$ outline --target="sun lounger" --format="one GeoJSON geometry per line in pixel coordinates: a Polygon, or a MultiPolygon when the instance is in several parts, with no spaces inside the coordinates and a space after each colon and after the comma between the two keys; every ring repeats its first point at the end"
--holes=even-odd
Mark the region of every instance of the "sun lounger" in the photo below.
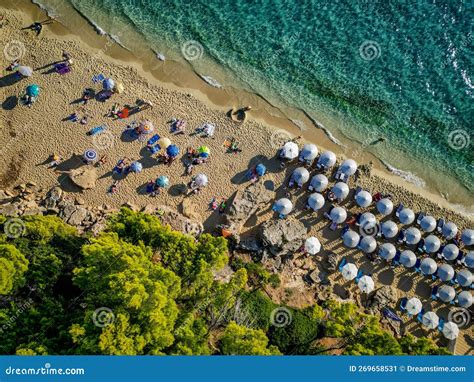
{"type": "Polygon", "coordinates": [[[445,223],[445,220],[442,218],[441,217],[438,221],[437,226],[437,230],[438,232],[442,232],[442,229],[445,223]]]}
{"type": "Polygon", "coordinates": [[[421,264],[421,260],[419,259],[417,259],[415,265],[414,264],[415,271],[416,273],[420,273],[421,271],[421,267],[420,269],[421,264]]]}
{"type": "Polygon", "coordinates": [[[338,269],[341,273],[342,272],[342,268],[347,264],[347,259],[344,257],[343,257],[338,267],[338,269]]]}
{"type": "Polygon", "coordinates": [[[397,209],[395,215],[396,213],[396,217],[399,217],[399,213],[400,213],[402,209],[403,211],[404,206],[401,202],[397,209]]]}
{"type": "Polygon", "coordinates": [[[355,283],[359,283],[358,282],[360,279],[364,274],[365,273],[361,270],[359,270],[357,275],[355,279],[355,283]]]}
{"type": "Polygon", "coordinates": [[[160,138],[161,137],[157,134],[153,135],[147,142],[148,147],[149,146],[153,146],[160,138]]]}
{"type": "Polygon", "coordinates": [[[106,130],[106,127],[104,125],[100,125],[93,128],[87,133],[88,135],[93,136],[97,134],[99,134],[106,130]]]}
{"type": "Polygon", "coordinates": [[[438,286],[434,286],[432,289],[431,293],[431,297],[433,300],[437,300],[438,288],[438,286]]]}
{"type": "Polygon", "coordinates": [[[423,308],[417,315],[417,319],[421,324],[423,316],[425,312],[423,308]]]}
{"type": "Polygon", "coordinates": [[[148,147],[150,152],[153,154],[154,154],[160,151],[161,147],[159,144],[156,144],[156,145],[148,147]]]}
{"type": "Polygon", "coordinates": [[[92,82],[95,83],[101,83],[105,78],[106,77],[102,74],[97,74],[99,75],[94,75],[92,79],[92,82]]]}
{"type": "Polygon", "coordinates": [[[403,297],[400,302],[400,310],[405,311],[406,311],[406,306],[408,299],[405,297],[403,297]]]}
{"type": "Polygon", "coordinates": [[[438,330],[441,331],[443,330],[444,326],[444,320],[440,318],[439,321],[438,326],[438,330]]]}
{"type": "Polygon", "coordinates": [[[418,215],[416,222],[418,225],[422,222],[420,221],[427,215],[423,212],[420,212],[418,215]]]}
{"type": "Polygon", "coordinates": [[[333,224],[332,222],[329,228],[330,230],[335,231],[337,228],[337,223],[333,222],[333,224]]]}

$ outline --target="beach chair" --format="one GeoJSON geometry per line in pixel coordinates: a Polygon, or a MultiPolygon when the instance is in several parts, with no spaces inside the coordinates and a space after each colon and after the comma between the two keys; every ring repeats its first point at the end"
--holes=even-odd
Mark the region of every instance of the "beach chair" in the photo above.
{"type": "Polygon", "coordinates": [[[339,272],[342,272],[342,268],[347,264],[347,259],[344,257],[343,257],[338,267],[339,272]]]}
{"type": "Polygon", "coordinates": [[[416,222],[418,226],[419,224],[420,226],[421,220],[427,215],[424,212],[420,212],[418,215],[416,222]]]}
{"type": "Polygon", "coordinates": [[[444,327],[444,320],[440,318],[439,321],[438,325],[438,329],[441,333],[444,327]]]}
{"type": "Polygon", "coordinates": [[[106,127],[104,125],[100,125],[93,128],[87,133],[87,135],[92,136],[99,134],[106,130],[106,127]]]}
{"type": "Polygon", "coordinates": [[[395,266],[399,266],[400,264],[400,257],[401,253],[398,249],[396,253],[396,254],[392,261],[395,266]]]}
{"type": "Polygon", "coordinates": [[[156,145],[149,147],[148,147],[150,152],[152,153],[150,154],[155,154],[160,151],[161,147],[159,144],[156,144],[156,145]]]}
{"type": "Polygon", "coordinates": [[[442,218],[441,217],[438,221],[437,226],[437,230],[438,232],[442,232],[442,229],[445,223],[445,220],[442,218]]]}
{"type": "Polygon", "coordinates": [[[437,300],[438,288],[439,290],[438,286],[434,286],[432,289],[431,294],[431,299],[433,300],[437,300]]]}
{"type": "Polygon", "coordinates": [[[105,78],[106,77],[102,74],[97,74],[99,75],[94,75],[92,79],[92,81],[94,84],[99,83],[101,83],[105,78]]]}
{"type": "Polygon", "coordinates": [[[401,211],[402,209],[403,211],[404,205],[401,203],[400,203],[397,209],[395,214],[397,218],[398,216],[399,218],[399,215],[401,211]]]}
{"type": "Polygon", "coordinates": [[[399,306],[401,311],[405,312],[406,310],[406,306],[408,299],[405,297],[403,297],[400,301],[400,306],[399,306]]]}
{"type": "Polygon", "coordinates": [[[420,259],[417,259],[415,265],[414,264],[415,272],[417,273],[421,273],[421,267],[420,269],[421,261],[420,259]]]}
{"type": "Polygon", "coordinates": [[[359,270],[357,275],[355,279],[355,283],[357,284],[360,279],[364,274],[365,273],[361,270],[359,270]]]}
{"type": "Polygon", "coordinates": [[[331,231],[335,231],[337,228],[337,223],[333,222],[332,222],[329,228],[331,231]]]}
{"type": "Polygon", "coordinates": [[[425,312],[423,308],[417,315],[417,320],[421,323],[422,323],[422,319],[425,312]]]}

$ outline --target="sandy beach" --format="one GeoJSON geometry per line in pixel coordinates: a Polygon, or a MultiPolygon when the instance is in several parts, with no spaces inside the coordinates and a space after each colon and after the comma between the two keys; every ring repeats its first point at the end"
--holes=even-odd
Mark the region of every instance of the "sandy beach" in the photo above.
{"type": "MultiPolygon", "coordinates": [[[[314,142],[321,152],[328,148],[338,154],[338,163],[345,159],[337,145],[333,144],[322,131],[315,129],[301,131],[281,114],[263,112],[257,103],[244,124],[236,124],[225,113],[232,107],[245,106],[237,94],[229,98],[227,104],[210,89],[207,95],[199,90],[190,90],[160,83],[145,71],[114,43],[101,36],[95,47],[86,44],[59,25],[45,26],[41,35],[37,38],[32,31],[20,30],[33,22],[32,15],[10,9],[4,10],[0,12],[9,22],[0,29],[1,41],[16,43],[22,52],[21,64],[34,68],[33,77],[17,80],[5,70],[0,81],[2,104],[0,123],[0,152],[3,159],[0,165],[0,189],[11,189],[22,183],[33,182],[46,191],[57,185],[67,192],[68,197],[81,199],[81,203],[90,206],[106,205],[116,209],[128,202],[139,207],[163,204],[178,208],[185,197],[179,190],[192,179],[185,172],[183,156],[187,147],[209,146],[211,152],[209,162],[195,166],[193,174],[205,173],[209,179],[209,185],[198,194],[190,197],[206,229],[210,231],[224,219],[222,215],[209,209],[210,199],[227,200],[236,192],[248,186],[245,174],[249,168],[261,162],[266,165],[268,172],[265,179],[274,182],[277,197],[287,195],[286,183],[296,163],[282,171],[275,157],[278,150],[285,141],[300,135],[299,146],[307,142],[314,142]],[[153,122],[156,134],[169,139],[181,149],[178,158],[171,166],[160,165],[140,140],[130,141],[124,133],[127,124],[145,119],[153,122]],[[99,177],[95,188],[81,192],[71,185],[63,171],[83,166],[81,156],[88,148],[107,158],[107,163],[97,169],[99,177]],[[105,102],[91,100],[83,107],[78,101],[86,87],[101,89],[91,81],[99,72],[121,83],[125,90],[105,102]],[[144,168],[141,173],[128,175],[120,182],[118,193],[111,195],[107,192],[114,179],[112,168],[123,156],[140,161],[144,168]],[[137,99],[150,100],[155,107],[139,112],[124,120],[106,117],[113,104],[133,105],[137,99]],[[166,174],[171,185],[154,199],[145,193],[147,181],[166,174]],[[18,102],[26,86],[37,83],[42,92],[31,109],[18,102]],[[71,73],[61,75],[51,70],[51,64],[60,60],[63,51],[70,52],[74,62],[71,73]],[[174,118],[187,120],[186,135],[171,135],[169,121],[174,118]],[[192,132],[205,123],[216,125],[215,137],[204,138],[192,132]],[[64,120],[74,112],[90,116],[86,125],[64,120]],[[56,172],[47,167],[52,153],[65,158],[56,172]],[[239,144],[240,153],[228,153],[223,143],[233,137],[239,144]],[[86,134],[92,127],[106,125],[107,133],[92,137],[86,134]]],[[[343,204],[353,214],[364,211],[353,203],[353,191],[358,185],[373,194],[378,192],[391,194],[394,204],[402,203],[417,212],[422,211],[438,219],[442,217],[457,224],[460,230],[473,227],[474,219],[454,211],[446,200],[384,171],[376,159],[359,149],[351,148],[345,154],[357,153],[355,159],[360,165],[374,162],[370,175],[362,174],[348,182],[352,192],[343,204]]],[[[291,198],[296,208],[291,217],[302,221],[308,229],[308,235],[314,235],[320,240],[324,253],[335,252],[363,265],[379,285],[397,285],[401,295],[412,293],[429,299],[431,285],[419,275],[413,277],[383,266],[372,266],[358,249],[349,250],[342,245],[338,233],[330,231],[322,213],[309,213],[303,210],[309,192],[305,191],[290,191],[291,198]]],[[[289,297],[286,302],[301,306],[311,303],[314,298],[314,289],[305,285],[301,275],[283,271],[282,281],[285,288],[308,291],[298,296],[289,297]]],[[[267,210],[259,212],[244,228],[249,233],[262,222],[271,218],[273,213],[269,204],[267,210]]],[[[429,302],[443,314],[449,309],[439,303],[429,302]]],[[[4,53],[0,60],[3,69],[11,63],[4,53]]],[[[282,290],[274,291],[275,300],[284,300],[282,290]]],[[[31,8],[34,17],[44,19],[44,14],[31,8]]],[[[286,266],[290,270],[300,259],[296,258],[286,266]]]]}

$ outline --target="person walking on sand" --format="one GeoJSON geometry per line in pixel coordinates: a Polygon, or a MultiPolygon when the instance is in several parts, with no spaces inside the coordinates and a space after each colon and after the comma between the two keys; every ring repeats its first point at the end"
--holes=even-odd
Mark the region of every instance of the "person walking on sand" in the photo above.
{"type": "Polygon", "coordinates": [[[35,22],[29,26],[22,29],[30,29],[34,31],[35,31],[38,37],[41,32],[44,24],[45,25],[50,24],[56,21],[53,17],[50,17],[49,19],[39,22],[35,22]]]}
{"type": "Polygon", "coordinates": [[[370,143],[370,145],[377,145],[375,144],[381,143],[387,140],[386,139],[386,138],[383,137],[379,137],[379,138],[370,143]]]}

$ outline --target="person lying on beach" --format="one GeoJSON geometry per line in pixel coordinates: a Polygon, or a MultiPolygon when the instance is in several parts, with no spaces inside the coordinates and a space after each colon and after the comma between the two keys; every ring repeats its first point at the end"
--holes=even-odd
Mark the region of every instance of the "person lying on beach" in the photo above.
{"type": "Polygon", "coordinates": [[[194,167],[192,163],[187,163],[185,169],[185,175],[191,175],[193,171],[194,167]]]}
{"type": "Polygon", "coordinates": [[[185,134],[186,124],[187,124],[185,120],[177,120],[172,124],[170,132],[175,135],[184,134],[185,134]]]}
{"type": "Polygon", "coordinates": [[[81,119],[80,122],[80,124],[84,125],[88,123],[88,120],[89,116],[86,112],[81,119]]]}
{"type": "Polygon", "coordinates": [[[190,159],[194,158],[199,156],[199,154],[196,150],[191,147],[187,147],[186,152],[187,158],[190,159]]]}
{"type": "Polygon", "coordinates": [[[331,202],[333,202],[336,198],[335,193],[330,190],[328,190],[326,195],[326,199],[331,202]]]}
{"type": "Polygon", "coordinates": [[[124,170],[127,165],[127,157],[120,159],[117,163],[113,170],[113,173],[120,174],[122,174],[124,170]]]}
{"type": "Polygon", "coordinates": [[[110,117],[117,118],[119,113],[120,113],[120,105],[118,103],[114,103],[110,110],[106,116],[110,117]]]}
{"type": "Polygon", "coordinates": [[[106,155],[102,155],[95,165],[96,167],[100,167],[106,164],[107,163],[107,159],[106,155]]]}
{"type": "Polygon", "coordinates": [[[24,29],[22,30],[29,29],[35,31],[38,37],[41,32],[44,24],[45,25],[50,24],[56,21],[54,18],[50,17],[49,19],[39,22],[35,22],[29,26],[21,29],[24,29]]]}
{"type": "Polygon", "coordinates": [[[109,194],[114,194],[118,192],[119,180],[115,180],[112,184],[109,189],[109,194]]]}
{"type": "Polygon", "coordinates": [[[32,106],[36,100],[36,98],[32,96],[28,95],[25,95],[24,98],[24,104],[29,107],[33,107],[32,106]]]}
{"type": "Polygon", "coordinates": [[[6,69],[6,71],[11,71],[9,72],[13,71],[19,67],[20,63],[18,59],[17,59],[10,63],[10,64],[6,69]]]}
{"type": "Polygon", "coordinates": [[[147,100],[139,100],[140,103],[138,109],[141,111],[148,109],[151,109],[155,106],[154,105],[151,101],[147,100]]]}
{"type": "Polygon", "coordinates": [[[209,207],[210,210],[214,211],[218,209],[218,205],[217,201],[215,197],[213,197],[210,202],[209,207]]]}
{"type": "Polygon", "coordinates": [[[55,168],[59,165],[63,158],[60,156],[56,154],[52,154],[50,157],[51,161],[48,166],[48,168],[55,168]]]}
{"type": "Polygon", "coordinates": [[[1,28],[7,25],[10,22],[7,19],[6,20],[4,15],[0,15],[0,28],[1,28]]]}
{"type": "Polygon", "coordinates": [[[82,96],[82,100],[81,100],[85,106],[87,104],[89,100],[95,97],[95,90],[91,88],[86,88],[84,91],[82,96]]]}
{"type": "Polygon", "coordinates": [[[63,51],[62,56],[62,61],[65,63],[70,66],[74,64],[73,63],[72,57],[70,53],[66,51],[63,51]]]}

